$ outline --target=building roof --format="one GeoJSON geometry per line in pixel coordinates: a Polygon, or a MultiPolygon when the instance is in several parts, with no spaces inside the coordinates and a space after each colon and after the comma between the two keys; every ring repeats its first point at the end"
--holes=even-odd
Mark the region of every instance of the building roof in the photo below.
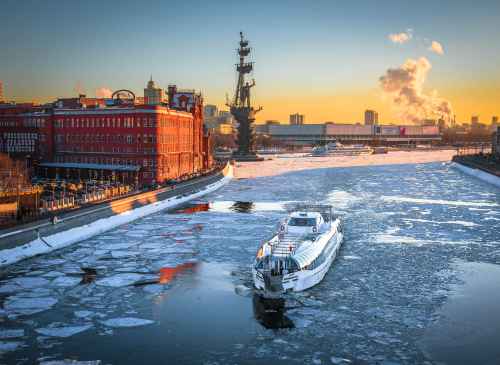
{"type": "Polygon", "coordinates": [[[44,167],[66,168],[83,169],[105,170],[118,171],[139,171],[141,166],[135,165],[118,165],[106,164],[84,163],[68,163],[50,162],[41,163],[39,166],[44,167]]]}

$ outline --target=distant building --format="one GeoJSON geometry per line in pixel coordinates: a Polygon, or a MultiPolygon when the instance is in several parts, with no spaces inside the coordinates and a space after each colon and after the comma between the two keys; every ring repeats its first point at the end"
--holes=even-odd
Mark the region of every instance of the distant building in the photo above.
{"type": "Polygon", "coordinates": [[[377,125],[378,123],[378,114],[376,111],[372,110],[365,110],[364,119],[364,124],[367,125],[377,125]]]}
{"type": "Polygon", "coordinates": [[[207,105],[205,109],[204,118],[204,124],[207,129],[219,134],[232,134],[234,126],[234,119],[230,112],[225,110],[218,110],[215,105],[207,105]]]}
{"type": "Polygon", "coordinates": [[[0,103],[4,101],[3,98],[3,84],[1,80],[0,81],[0,103]]]}
{"type": "MultiPolygon", "coordinates": [[[[202,124],[203,97],[195,92],[179,91],[172,85],[170,103],[160,105],[135,105],[134,100],[112,99],[115,104],[100,104],[103,99],[87,98],[83,94],[76,98],[63,98],[46,105],[0,103],[0,153],[8,153],[12,158],[26,161],[27,166],[36,166],[40,176],[59,179],[108,179],[141,185],[149,185],[200,172],[212,166],[211,141],[202,124]]],[[[150,91],[155,85],[148,84],[150,91]]]]}
{"type": "Polygon", "coordinates": [[[159,105],[164,102],[165,102],[166,97],[165,96],[165,92],[163,89],[155,87],[155,83],[152,79],[151,75],[151,79],[148,81],[147,86],[144,90],[144,103],[147,105],[159,105]]]}
{"type": "Polygon", "coordinates": [[[471,124],[478,124],[479,122],[479,116],[475,115],[471,117],[471,124]]]}
{"type": "Polygon", "coordinates": [[[493,115],[491,124],[494,125],[498,125],[498,116],[494,116],[493,115]]]}
{"type": "Polygon", "coordinates": [[[204,114],[205,118],[214,118],[218,116],[218,109],[216,105],[212,105],[208,104],[204,106],[204,114]]]}
{"type": "Polygon", "coordinates": [[[266,120],[265,123],[267,125],[280,125],[280,122],[276,120],[266,120]]]}
{"type": "Polygon", "coordinates": [[[303,114],[295,113],[296,114],[291,114],[289,117],[289,124],[292,125],[303,125],[305,121],[305,117],[303,114]]]}
{"type": "Polygon", "coordinates": [[[497,126],[495,131],[492,136],[492,152],[497,155],[498,158],[500,158],[500,126],[497,126]]]}
{"type": "Polygon", "coordinates": [[[266,134],[273,140],[283,145],[292,146],[307,145],[312,146],[337,141],[348,144],[370,144],[374,143],[388,145],[413,145],[425,143],[429,144],[441,141],[442,137],[437,126],[393,125],[375,125],[348,124],[326,123],[324,124],[309,124],[299,125],[275,124],[257,125],[256,132],[259,134],[266,134]]]}

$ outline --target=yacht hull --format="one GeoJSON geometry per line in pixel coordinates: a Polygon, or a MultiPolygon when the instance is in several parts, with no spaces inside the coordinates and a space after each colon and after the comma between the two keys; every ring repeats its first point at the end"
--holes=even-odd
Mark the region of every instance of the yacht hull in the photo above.
{"type": "Polygon", "coordinates": [[[331,265],[338,255],[343,241],[343,232],[336,231],[329,240],[328,245],[333,245],[328,255],[322,263],[313,269],[308,269],[304,268],[298,271],[289,274],[276,276],[271,276],[269,272],[263,272],[254,268],[252,270],[253,279],[255,288],[262,291],[262,295],[268,295],[273,296],[292,291],[297,292],[311,288],[321,282],[328,271],[331,265]]]}

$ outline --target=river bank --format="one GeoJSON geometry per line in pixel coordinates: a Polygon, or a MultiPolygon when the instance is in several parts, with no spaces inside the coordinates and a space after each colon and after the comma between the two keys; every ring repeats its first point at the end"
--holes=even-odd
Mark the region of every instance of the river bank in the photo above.
{"type": "Polygon", "coordinates": [[[435,162],[446,162],[450,161],[457,151],[451,149],[449,150],[415,151],[391,151],[386,154],[381,154],[350,156],[328,156],[314,157],[303,154],[290,154],[266,156],[267,160],[260,162],[237,162],[235,170],[235,178],[252,178],[268,176],[275,176],[290,172],[322,168],[340,167],[361,166],[373,166],[403,164],[411,164],[435,162]]]}
{"type": "Polygon", "coordinates": [[[172,208],[216,190],[232,179],[232,167],[228,165],[224,169],[211,176],[182,184],[173,189],[162,189],[144,193],[99,205],[94,208],[77,210],[61,215],[58,223],[54,224],[44,221],[35,222],[0,234],[0,267],[6,266],[26,258],[53,251],[91,237],[121,225],[164,209],[172,208]]]}

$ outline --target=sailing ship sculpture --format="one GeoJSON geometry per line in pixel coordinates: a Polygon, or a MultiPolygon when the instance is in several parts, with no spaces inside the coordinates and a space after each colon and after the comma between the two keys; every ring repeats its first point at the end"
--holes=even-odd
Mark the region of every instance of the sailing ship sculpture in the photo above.
{"type": "Polygon", "coordinates": [[[233,101],[226,104],[230,107],[230,112],[235,118],[237,125],[237,143],[238,149],[233,154],[232,158],[238,161],[258,161],[263,159],[256,155],[255,146],[255,136],[253,124],[255,121],[255,114],[263,109],[261,107],[254,109],[251,103],[251,88],[255,86],[255,80],[249,82],[245,80],[245,75],[253,71],[253,62],[246,62],[245,57],[249,56],[252,49],[248,47],[249,43],[244,37],[242,32],[240,32],[240,46],[237,50],[239,57],[239,63],[235,65],[238,73],[238,79],[233,101]]]}

